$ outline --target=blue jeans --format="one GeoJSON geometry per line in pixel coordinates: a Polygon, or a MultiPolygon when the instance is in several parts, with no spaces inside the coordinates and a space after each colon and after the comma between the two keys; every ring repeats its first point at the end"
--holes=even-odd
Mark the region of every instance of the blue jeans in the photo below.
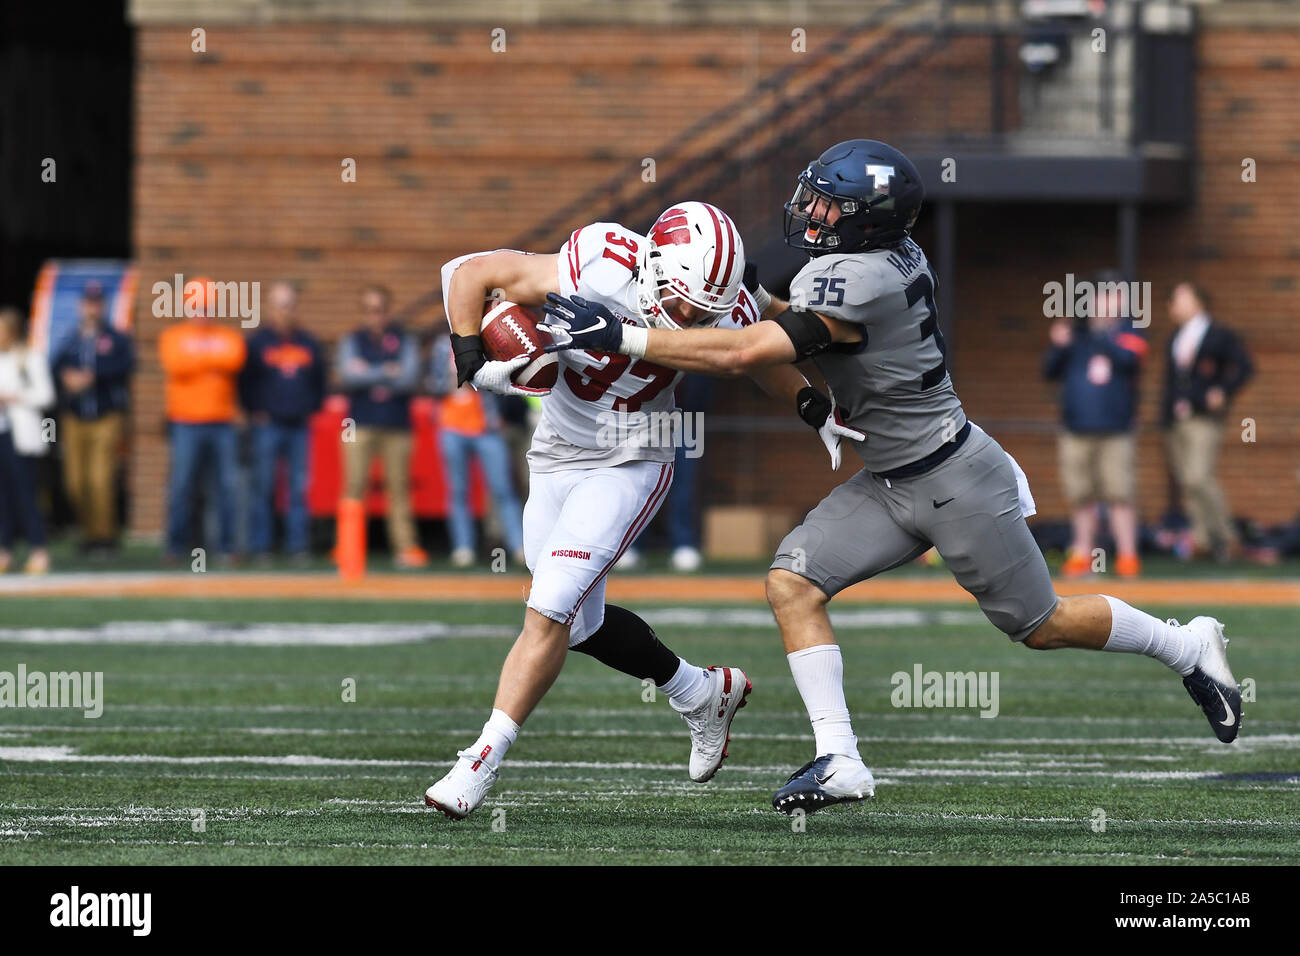
{"type": "Polygon", "coordinates": [[[671,548],[688,547],[698,549],[700,544],[698,521],[698,487],[702,457],[687,457],[685,447],[679,447],[676,454],[673,485],[667,500],[668,535],[671,548]]]}
{"type": "Polygon", "coordinates": [[[288,483],[288,508],[286,517],[285,550],[289,553],[304,553],[308,547],[309,521],[305,495],[307,478],[308,430],[306,426],[289,426],[271,423],[253,427],[252,450],[253,455],[248,534],[249,550],[254,553],[267,553],[271,548],[276,463],[282,455],[286,464],[288,483]]]}
{"type": "Polygon", "coordinates": [[[500,520],[507,547],[511,552],[521,551],[523,546],[521,506],[512,484],[507,446],[499,431],[473,436],[443,430],[439,433],[448,486],[448,520],[453,549],[475,549],[475,526],[469,502],[469,461],[471,453],[477,457],[500,520]]]}
{"type": "Polygon", "coordinates": [[[219,521],[220,554],[233,553],[235,542],[235,522],[234,505],[237,492],[237,436],[233,425],[229,423],[188,424],[172,422],[169,426],[171,453],[169,488],[167,547],[169,555],[180,556],[186,551],[195,496],[198,489],[201,470],[205,465],[213,469],[216,480],[216,499],[219,521]]]}
{"type": "MultiPolygon", "coordinates": [[[[679,447],[676,452],[674,481],[666,503],[667,530],[670,546],[675,549],[681,547],[700,548],[699,514],[699,485],[701,478],[702,457],[687,457],[685,447],[679,447]]],[[[678,387],[677,397],[683,416],[703,412],[710,406],[716,380],[704,375],[688,374],[678,387]]]]}
{"type": "Polygon", "coordinates": [[[28,546],[33,549],[43,548],[46,544],[45,525],[35,498],[33,459],[17,452],[13,445],[11,429],[0,433],[0,546],[7,550],[13,545],[15,523],[21,525],[28,546]]]}

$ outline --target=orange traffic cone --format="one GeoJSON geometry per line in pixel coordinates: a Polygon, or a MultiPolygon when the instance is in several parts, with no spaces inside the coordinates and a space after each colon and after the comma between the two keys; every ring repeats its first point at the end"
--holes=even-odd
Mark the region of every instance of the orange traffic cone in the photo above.
{"type": "Polygon", "coordinates": [[[336,539],[335,556],[341,577],[345,580],[358,580],[365,575],[366,549],[366,519],[363,502],[356,499],[340,499],[336,519],[336,539]]]}

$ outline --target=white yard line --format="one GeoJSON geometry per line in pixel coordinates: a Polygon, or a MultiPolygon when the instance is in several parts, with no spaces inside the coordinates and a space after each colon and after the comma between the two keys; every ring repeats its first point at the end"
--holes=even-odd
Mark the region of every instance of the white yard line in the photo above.
{"type": "MultiPolygon", "coordinates": [[[[1244,736],[1227,748],[1208,735],[1177,737],[994,737],[943,735],[914,736],[858,735],[858,742],[886,744],[937,744],[967,746],[1090,746],[1203,747],[1210,753],[1225,756],[1267,748],[1288,749],[1300,747],[1300,734],[1261,734],[1244,736]]],[[[390,736],[445,737],[477,736],[480,727],[438,728],[344,728],[255,726],[198,727],[191,725],[105,725],[102,720],[77,724],[34,724],[0,732],[0,737],[14,738],[42,733],[71,734],[119,733],[222,734],[246,734],[258,736],[390,736]]],[[[685,738],[686,730],[641,730],[606,728],[567,730],[529,728],[528,738],[584,739],[589,738],[629,738],[674,739],[685,738]]],[[[1165,754],[1050,754],[1009,752],[998,755],[1003,758],[1043,759],[1050,756],[1066,758],[1173,760],[1182,759],[1165,754]]],[[[812,733],[755,733],[735,732],[731,739],[742,741],[811,741],[812,733]]],[[[642,718],[646,711],[628,711],[642,718]]]]}
{"type": "MultiPolygon", "coordinates": [[[[29,763],[204,765],[243,765],[317,767],[387,767],[434,768],[443,766],[445,761],[326,757],[300,754],[274,755],[199,755],[189,756],[134,754],[80,754],[68,745],[52,746],[0,747],[0,762],[29,763]]],[[[1057,769],[1011,769],[909,766],[876,768],[880,776],[898,779],[952,779],[1097,778],[1144,781],[1201,780],[1222,776],[1224,771],[1135,771],[1062,767],[1057,769]]],[[[681,773],[680,763],[659,763],[632,761],[587,761],[507,760],[504,765],[511,769],[584,769],[606,771],[630,770],[681,773]]],[[[780,774],[789,770],[785,765],[763,766],[732,763],[728,768],[734,774],[738,771],[750,774],[780,774]]],[[[1299,771],[1277,782],[1283,784],[1300,783],[1299,771]]]]}
{"type": "MultiPolygon", "coordinates": [[[[452,624],[432,618],[424,622],[253,622],[241,624],[185,619],[154,621],[114,621],[87,627],[0,627],[0,643],[53,645],[88,644],[292,646],[367,646],[416,643],[445,638],[514,638],[518,632],[518,625],[452,624]]],[[[985,621],[980,613],[972,611],[901,608],[862,608],[831,611],[832,624],[842,629],[915,628],[929,626],[971,626],[985,621]]],[[[653,627],[722,628],[777,631],[771,613],[765,608],[654,607],[641,614],[653,627]]],[[[0,578],[0,595],[4,594],[6,581],[0,578]]]]}

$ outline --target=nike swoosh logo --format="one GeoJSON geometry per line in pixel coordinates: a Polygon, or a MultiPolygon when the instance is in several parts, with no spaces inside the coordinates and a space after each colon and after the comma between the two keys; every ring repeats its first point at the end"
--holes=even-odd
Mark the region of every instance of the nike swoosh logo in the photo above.
{"type": "Polygon", "coordinates": [[[932,503],[934,508],[940,508],[944,506],[954,500],[955,500],[955,496],[941,502],[937,500],[932,499],[932,503]]]}
{"type": "Polygon", "coordinates": [[[1231,709],[1219,689],[1215,686],[1216,693],[1219,696],[1224,708],[1224,717],[1220,722],[1225,726],[1229,727],[1235,725],[1235,716],[1232,714],[1231,709]]]}
{"type": "Polygon", "coordinates": [[[575,337],[579,335],[600,330],[606,326],[606,320],[602,317],[598,317],[597,322],[586,329],[569,330],[570,335],[575,337]]]}
{"type": "Polygon", "coordinates": [[[814,779],[819,785],[823,785],[833,777],[839,771],[833,771],[824,777],[818,777],[814,774],[814,779]]]}

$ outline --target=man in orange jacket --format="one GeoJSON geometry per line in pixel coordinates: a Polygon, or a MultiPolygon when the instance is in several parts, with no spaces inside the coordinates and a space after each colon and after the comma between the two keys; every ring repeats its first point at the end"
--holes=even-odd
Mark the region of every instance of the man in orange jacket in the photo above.
{"type": "Polygon", "coordinates": [[[209,316],[202,314],[168,326],[159,337],[159,355],[165,375],[165,406],[171,446],[167,541],[167,559],[177,561],[186,553],[194,494],[205,464],[217,473],[217,504],[220,528],[220,552],[225,562],[231,560],[235,547],[235,517],[237,438],[235,427],[237,380],[245,361],[245,340],[235,329],[216,324],[209,316]]]}

